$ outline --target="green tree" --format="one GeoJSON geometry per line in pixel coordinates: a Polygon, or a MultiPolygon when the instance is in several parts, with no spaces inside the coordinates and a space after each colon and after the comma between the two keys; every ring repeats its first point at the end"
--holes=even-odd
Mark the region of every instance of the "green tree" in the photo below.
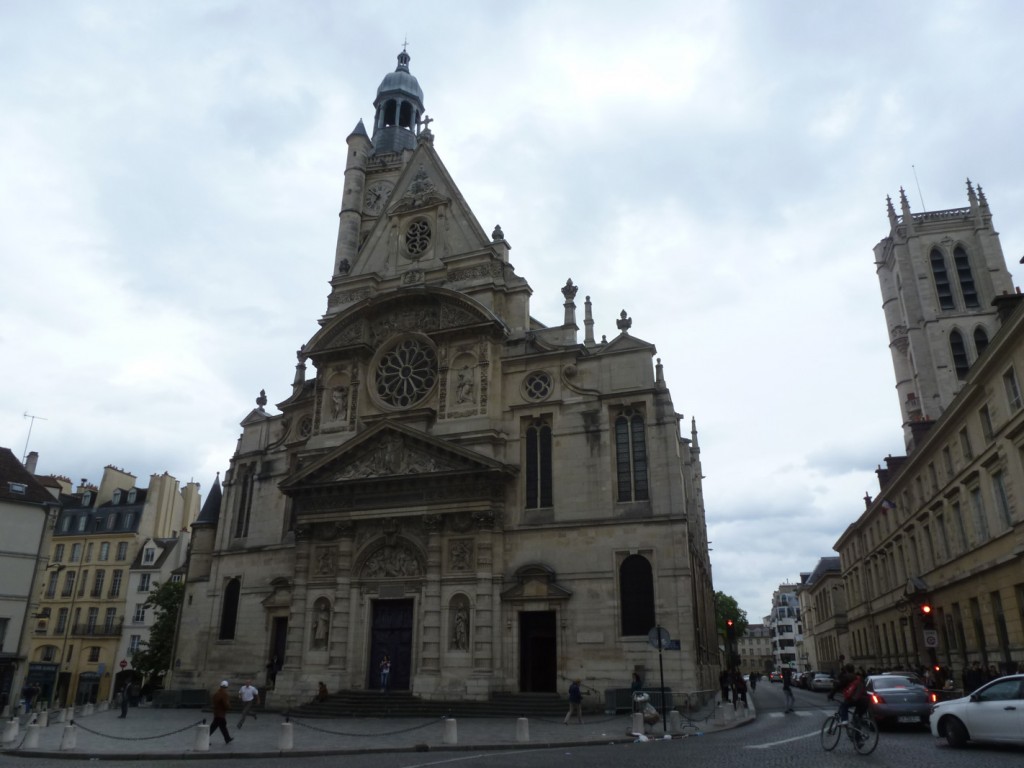
{"type": "Polygon", "coordinates": [[[718,634],[724,638],[726,634],[726,619],[733,619],[736,638],[742,637],[745,633],[748,624],[746,612],[739,608],[737,601],[731,596],[719,591],[715,593],[716,623],[718,634]]]}
{"type": "Polygon", "coordinates": [[[155,618],[148,641],[142,641],[132,659],[132,665],[135,670],[148,678],[161,676],[171,668],[173,647],[178,617],[184,596],[184,584],[180,582],[167,582],[163,584],[155,584],[143,607],[154,610],[155,618]]]}

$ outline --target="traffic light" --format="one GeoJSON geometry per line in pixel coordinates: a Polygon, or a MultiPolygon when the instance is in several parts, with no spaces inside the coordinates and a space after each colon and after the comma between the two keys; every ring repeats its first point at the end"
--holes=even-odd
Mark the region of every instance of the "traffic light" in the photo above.
{"type": "Polygon", "coordinates": [[[924,628],[929,629],[934,629],[934,617],[933,608],[930,603],[925,602],[921,604],[919,610],[924,628]]]}
{"type": "Polygon", "coordinates": [[[731,641],[735,639],[735,630],[734,621],[731,619],[727,619],[726,624],[726,633],[727,639],[731,641]]]}

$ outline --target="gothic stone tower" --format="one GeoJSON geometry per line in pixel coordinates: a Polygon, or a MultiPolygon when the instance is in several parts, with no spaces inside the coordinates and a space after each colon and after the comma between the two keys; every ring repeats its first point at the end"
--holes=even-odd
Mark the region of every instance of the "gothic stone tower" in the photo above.
{"type": "Polygon", "coordinates": [[[435,151],[421,90],[404,51],[377,91],[372,137],[360,121],[348,138],[338,240],[331,264],[331,286],[320,330],[300,348],[290,392],[272,415],[263,394],[247,417],[224,484],[223,505],[203,512],[193,546],[173,686],[208,687],[221,680],[274,673],[277,697],[307,698],[321,679],[332,690],[376,688],[381,657],[391,657],[390,686],[430,698],[485,698],[494,692],[564,691],[574,675],[596,688],[620,686],[632,670],[656,669],[658,654],[647,634],[658,623],[679,643],[665,653],[666,680],[681,691],[714,687],[718,655],[696,426],[683,433],[652,344],[631,335],[631,319],[622,310],[613,339],[596,341],[591,301],[586,299],[583,341],[579,340],[575,284],[561,286],[564,316],[550,328],[530,316],[531,288],[508,261],[511,248],[499,226],[486,234],[435,151]]]}
{"type": "Polygon", "coordinates": [[[980,185],[976,188],[967,180],[968,207],[912,214],[904,189],[900,189],[901,216],[895,212],[891,199],[886,199],[891,232],[874,248],[876,269],[881,289],[908,453],[914,448],[915,430],[938,418],[959,391],[969,368],[983,351],[999,325],[993,299],[1014,291],[989,207],[980,185]]]}

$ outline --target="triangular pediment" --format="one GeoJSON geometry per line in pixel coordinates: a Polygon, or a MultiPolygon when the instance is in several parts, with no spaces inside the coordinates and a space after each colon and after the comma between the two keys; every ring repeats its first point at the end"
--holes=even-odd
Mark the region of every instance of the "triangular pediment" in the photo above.
{"type": "Polygon", "coordinates": [[[296,493],[302,490],[329,487],[352,483],[386,481],[390,483],[434,477],[487,474],[514,474],[515,469],[490,458],[400,424],[388,422],[382,422],[296,473],[280,486],[287,493],[296,493]]]}
{"type": "Polygon", "coordinates": [[[519,568],[515,574],[516,584],[501,593],[502,602],[517,602],[561,600],[567,600],[572,597],[572,592],[558,584],[555,572],[550,568],[542,564],[534,563],[519,568]]]}
{"type": "MultiPolygon", "coordinates": [[[[421,142],[395,182],[386,204],[361,243],[355,262],[348,273],[348,278],[372,274],[388,277],[410,272],[424,272],[441,266],[444,259],[457,255],[483,251],[491,247],[492,241],[481,226],[439,157],[429,142],[421,142]]],[[[375,175],[372,167],[367,171],[366,182],[368,187],[372,185],[375,175]]]]}
{"type": "Polygon", "coordinates": [[[627,333],[621,333],[611,341],[594,349],[594,355],[640,351],[648,351],[651,355],[656,354],[656,349],[654,344],[632,336],[627,333]]]}

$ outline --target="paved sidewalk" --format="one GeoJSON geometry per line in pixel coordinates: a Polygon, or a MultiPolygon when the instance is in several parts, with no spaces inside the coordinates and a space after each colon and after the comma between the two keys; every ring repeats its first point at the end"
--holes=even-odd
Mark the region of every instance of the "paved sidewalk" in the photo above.
{"type": "MultiPolygon", "coordinates": [[[[225,744],[220,732],[209,735],[208,749],[204,749],[204,738],[212,716],[207,710],[132,708],[126,719],[120,719],[118,709],[77,716],[73,724],[52,722],[48,726],[20,727],[16,739],[3,744],[3,754],[26,757],[83,756],[112,759],[136,759],[180,757],[211,758],[293,755],[298,756],[410,751],[434,751],[551,746],[571,746],[633,742],[640,738],[632,732],[632,715],[585,714],[583,725],[564,725],[560,719],[530,718],[523,724],[516,718],[460,718],[452,721],[441,718],[289,718],[274,712],[262,712],[253,720],[251,713],[242,729],[237,729],[238,711],[229,712],[228,723],[233,742],[225,744]],[[36,748],[27,747],[34,738],[38,740],[36,748]]],[[[734,727],[755,719],[754,708],[734,713],[730,704],[709,709],[701,720],[682,719],[672,738],[684,738],[734,727]]],[[[661,723],[647,728],[646,739],[665,738],[661,723]]]]}

